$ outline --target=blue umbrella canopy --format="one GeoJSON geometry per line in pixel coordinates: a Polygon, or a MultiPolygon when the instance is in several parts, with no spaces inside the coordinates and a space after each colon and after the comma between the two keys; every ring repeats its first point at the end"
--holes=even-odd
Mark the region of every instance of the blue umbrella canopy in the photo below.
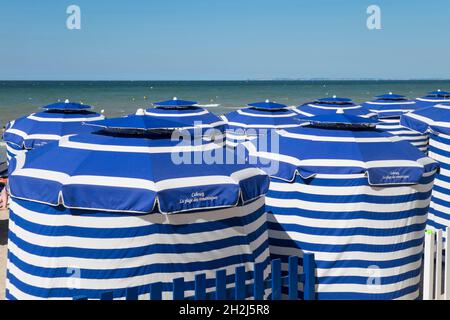
{"type": "Polygon", "coordinates": [[[417,105],[420,108],[422,108],[436,105],[437,104],[443,103],[450,102],[450,94],[449,92],[438,89],[439,90],[432,91],[427,94],[427,95],[416,99],[417,105]]]}
{"type": "MultiPolygon", "coordinates": [[[[367,174],[369,185],[417,184],[425,172],[431,172],[437,168],[438,164],[411,145],[392,136],[369,127],[362,128],[358,117],[340,115],[334,118],[322,116],[314,118],[311,125],[279,130],[277,131],[278,139],[269,139],[267,150],[259,150],[260,144],[257,139],[245,142],[244,146],[248,149],[251,161],[258,162],[263,158],[264,162],[259,162],[262,168],[278,168],[276,172],[268,172],[271,177],[287,181],[294,181],[297,174],[306,180],[318,174],[367,174]],[[322,121],[326,127],[318,126],[322,121]],[[274,160],[278,165],[273,166],[274,160]],[[272,146],[274,140],[277,144],[272,146]],[[333,121],[337,126],[332,126],[333,121]]],[[[374,125],[370,120],[365,124],[374,125]]]]}
{"type": "Polygon", "coordinates": [[[329,97],[318,99],[316,101],[304,104],[293,109],[297,113],[307,117],[320,115],[324,114],[341,113],[364,117],[374,117],[377,115],[365,107],[358,105],[354,104],[351,99],[347,98],[342,98],[335,96],[331,96],[333,97],[329,97]]]}
{"type": "Polygon", "coordinates": [[[172,98],[174,99],[154,103],[155,108],[156,107],[167,108],[186,108],[191,107],[197,105],[197,102],[194,101],[180,100],[176,97],[172,98]]]}
{"type": "Polygon", "coordinates": [[[377,114],[379,119],[386,118],[400,117],[402,114],[416,110],[418,107],[416,101],[408,100],[404,95],[394,94],[390,92],[390,93],[377,96],[375,100],[369,101],[360,105],[364,107],[377,114]]]}
{"type": "Polygon", "coordinates": [[[75,111],[88,110],[92,108],[91,106],[80,103],[78,103],[70,102],[69,100],[65,100],[65,102],[60,102],[54,103],[41,107],[41,108],[46,110],[67,111],[75,111]]]}
{"type": "MultiPolygon", "coordinates": [[[[251,201],[264,194],[268,187],[268,179],[264,172],[249,164],[222,144],[198,142],[194,140],[185,141],[173,140],[166,136],[136,134],[135,130],[161,130],[163,126],[149,117],[141,116],[130,116],[122,118],[104,120],[93,125],[100,125],[104,129],[93,134],[68,136],[56,143],[49,144],[30,153],[22,154],[11,162],[14,169],[10,183],[10,192],[13,197],[47,204],[54,206],[62,205],[69,208],[140,213],[158,212],[167,214],[194,210],[230,207],[251,201]],[[212,163],[204,164],[209,159],[235,159],[232,164],[212,163]],[[124,130],[117,134],[116,129],[124,130]]],[[[169,130],[175,126],[171,123],[166,123],[169,130]]]]}
{"type": "Polygon", "coordinates": [[[223,116],[223,118],[227,123],[227,127],[229,130],[244,129],[275,129],[298,126],[301,123],[298,119],[297,114],[293,112],[285,105],[266,100],[265,102],[260,102],[248,104],[249,108],[243,108],[229,113],[223,116]]]}
{"type": "Polygon", "coordinates": [[[262,133],[262,130],[268,130],[286,128],[298,126],[302,123],[298,118],[298,115],[287,107],[287,106],[266,100],[265,102],[251,103],[248,108],[245,108],[234,111],[222,116],[222,118],[226,123],[226,134],[228,145],[235,145],[240,142],[252,137],[255,135],[262,133]]]}
{"type": "Polygon", "coordinates": [[[88,133],[95,130],[91,127],[82,126],[83,122],[86,122],[104,119],[104,117],[98,113],[82,110],[75,112],[60,112],[61,110],[54,109],[32,114],[28,116],[22,117],[9,123],[3,135],[4,141],[8,144],[12,144],[19,148],[30,149],[41,146],[49,142],[57,140],[66,135],[81,133],[88,133]]]}
{"type": "Polygon", "coordinates": [[[267,101],[252,103],[248,104],[248,106],[254,109],[265,110],[280,110],[285,109],[288,107],[286,105],[266,100],[267,101]]]}
{"type": "Polygon", "coordinates": [[[145,110],[145,114],[159,119],[174,120],[179,120],[185,123],[190,123],[191,127],[202,128],[214,128],[223,132],[225,124],[223,120],[206,109],[195,105],[198,102],[179,100],[175,98],[171,100],[160,102],[154,104],[155,108],[149,108],[145,110]]]}
{"type": "Polygon", "coordinates": [[[441,133],[448,135],[450,135],[450,102],[435,105],[420,109],[402,116],[400,121],[401,125],[412,130],[422,133],[426,133],[433,132],[438,134],[441,133]]]}

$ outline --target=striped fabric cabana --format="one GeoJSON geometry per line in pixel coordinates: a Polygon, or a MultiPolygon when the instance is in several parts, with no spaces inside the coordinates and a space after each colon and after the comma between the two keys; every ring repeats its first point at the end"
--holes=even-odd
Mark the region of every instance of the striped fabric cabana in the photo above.
{"type": "Polygon", "coordinates": [[[300,125],[301,121],[298,119],[298,115],[288,108],[286,105],[267,100],[264,102],[260,102],[248,104],[248,108],[244,108],[234,111],[222,116],[222,119],[227,123],[226,132],[226,137],[228,145],[235,146],[240,143],[249,139],[255,138],[258,134],[267,134],[269,130],[295,127],[300,125]]]}
{"type": "Polygon", "coordinates": [[[81,125],[84,122],[94,121],[105,118],[97,113],[88,110],[92,108],[87,105],[69,102],[67,99],[64,103],[58,102],[42,107],[45,111],[32,114],[15,120],[8,123],[4,133],[3,138],[6,143],[7,156],[8,160],[25,150],[35,149],[44,145],[49,142],[58,140],[66,135],[92,132],[93,128],[81,125]]]}
{"type": "Polygon", "coordinates": [[[439,162],[441,167],[440,171],[436,178],[433,189],[432,198],[429,211],[428,227],[432,229],[445,229],[450,226],[450,101],[449,103],[441,104],[424,108],[402,116],[401,120],[401,124],[406,127],[421,133],[429,134],[429,150],[428,155],[439,162]]]}
{"type": "Polygon", "coordinates": [[[428,147],[428,135],[419,133],[400,126],[400,115],[411,112],[419,108],[417,102],[413,100],[409,100],[403,95],[394,94],[391,92],[387,94],[377,96],[375,100],[360,104],[373,112],[377,114],[380,124],[376,127],[379,129],[390,133],[397,136],[401,139],[409,142],[423,152],[426,152],[428,147]]]}
{"type": "Polygon", "coordinates": [[[269,238],[271,258],[282,258],[285,271],[288,256],[311,252],[315,254],[317,266],[318,299],[416,299],[419,292],[424,233],[434,176],[438,166],[436,162],[405,141],[398,141],[389,134],[374,129],[376,121],[355,116],[337,115],[312,117],[310,125],[296,128],[279,130],[278,153],[271,152],[272,146],[269,141],[268,150],[260,150],[257,139],[242,144],[248,149],[251,161],[258,162],[271,176],[270,188],[266,198],[269,226],[269,238]]]}
{"type": "Polygon", "coordinates": [[[304,117],[309,117],[321,115],[332,114],[345,114],[363,117],[366,118],[376,117],[376,113],[372,112],[365,107],[358,105],[354,104],[351,99],[347,98],[342,98],[334,96],[318,99],[316,101],[304,104],[300,106],[293,108],[292,110],[304,117]]]}
{"type": "Polygon", "coordinates": [[[115,298],[124,298],[126,288],[137,288],[140,297],[148,295],[150,283],[161,283],[164,293],[163,298],[171,298],[171,283],[175,278],[184,277],[189,289],[186,295],[193,294],[195,274],[206,273],[208,289],[214,286],[215,272],[220,269],[227,270],[229,282],[233,281],[234,267],[245,266],[249,274],[256,262],[268,266],[269,256],[264,194],[268,189],[269,179],[263,171],[244,162],[232,164],[205,164],[197,159],[219,156],[236,157],[224,144],[192,142],[192,147],[170,139],[171,130],[165,130],[173,125],[168,121],[145,116],[129,116],[124,118],[102,120],[94,123],[104,129],[92,134],[71,136],[14,158],[10,164],[15,168],[10,177],[11,205],[8,248],[7,287],[6,295],[7,299],[69,299],[80,295],[97,300],[103,291],[113,291],[115,298]]]}

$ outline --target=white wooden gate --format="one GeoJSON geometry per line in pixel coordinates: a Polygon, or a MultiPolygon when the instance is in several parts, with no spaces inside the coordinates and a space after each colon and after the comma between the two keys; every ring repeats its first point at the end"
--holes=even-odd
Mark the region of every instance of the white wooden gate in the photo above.
{"type": "Polygon", "coordinates": [[[423,281],[423,300],[450,300],[450,228],[447,228],[445,232],[441,230],[433,231],[427,230],[425,236],[424,264],[423,281]],[[447,241],[443,241],[445,237],[447,241]]]}

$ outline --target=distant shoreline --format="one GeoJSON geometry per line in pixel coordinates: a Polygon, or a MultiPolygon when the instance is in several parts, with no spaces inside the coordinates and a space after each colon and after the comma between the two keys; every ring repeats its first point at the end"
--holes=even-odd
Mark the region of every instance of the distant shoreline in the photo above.
{"type": "Polygon", "coordinates": [[[202,79],[202,80],[152,80],[153,79],[145,80],[7,80],[0,80],[0,82],[412,82],[410,81],[419,82],[450,81],[450,77],[449,79],[375,79],[366,78],[356,79],[339,78],[333,79],[324,78],[300,79],[284,79],[246,79],[224,80],[217,79],[207,80],[202,79]]]}

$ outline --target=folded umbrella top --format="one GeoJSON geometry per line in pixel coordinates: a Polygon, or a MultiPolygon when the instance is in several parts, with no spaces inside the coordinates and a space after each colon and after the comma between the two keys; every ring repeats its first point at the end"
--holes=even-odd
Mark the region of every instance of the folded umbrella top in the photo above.
{"type": "Polygon", "coordinates": [[[70,102],[67,98],[64,102],[60,102],[54,103],[41,107],[41,108],[46,110],[65,111],[73,111],[88,110],[92,108],[91,106],[80,103],[78,103],[70,102]]]}
{"type": "Polygon", "coordinates": [[[369,101],[360,105],[377,114],[378,118],[399,118],[402,114],[413,111],[419,108],[417,102],[413,100],[408,100],[405,96],[397,94],[390,93],[377,96],[375,100],[369,101]]]}
{"type": "Polygon", "coordinates": [[[169,108],[182,108],[191,107],[197,105],[197,102],[194,101],[180,100],[176,97],[172,98],[174,99],[154,103],[155,108],[156,107],[169,108]]]}
{"type": "Polygon", "coordinates": [[[441,103],[443,103],[450,102],[450,94],[449,92],[438,89],[439,90],[432,91],[430,92],[425,96],[417,98],[416,100],[418,107],[422,108],[435,105],[441,103]]]}
{"type": "Polygon", "coordinates": [[[266,100],[263,102],[259,102],[247,104],[249,105],[247,106],[255,109],[266,110],[280,110],[285,109],[288,107],[286,105],[270,101],[271,100],[266,100]]]}
{"type": "Polygon", "coordinates": [[[366,108],[366,107],[354,104],[351,99],[347,98],[342,98],[335,96],[331,96],[333,97],[329,97],[318,99],[313,102],[306,103],[293,109],[297,113],[307,117],[321,115],[326,114],[339,113],[343,113],[357,116],[366,117],[374,117],[377,115],[366,108]]]}

